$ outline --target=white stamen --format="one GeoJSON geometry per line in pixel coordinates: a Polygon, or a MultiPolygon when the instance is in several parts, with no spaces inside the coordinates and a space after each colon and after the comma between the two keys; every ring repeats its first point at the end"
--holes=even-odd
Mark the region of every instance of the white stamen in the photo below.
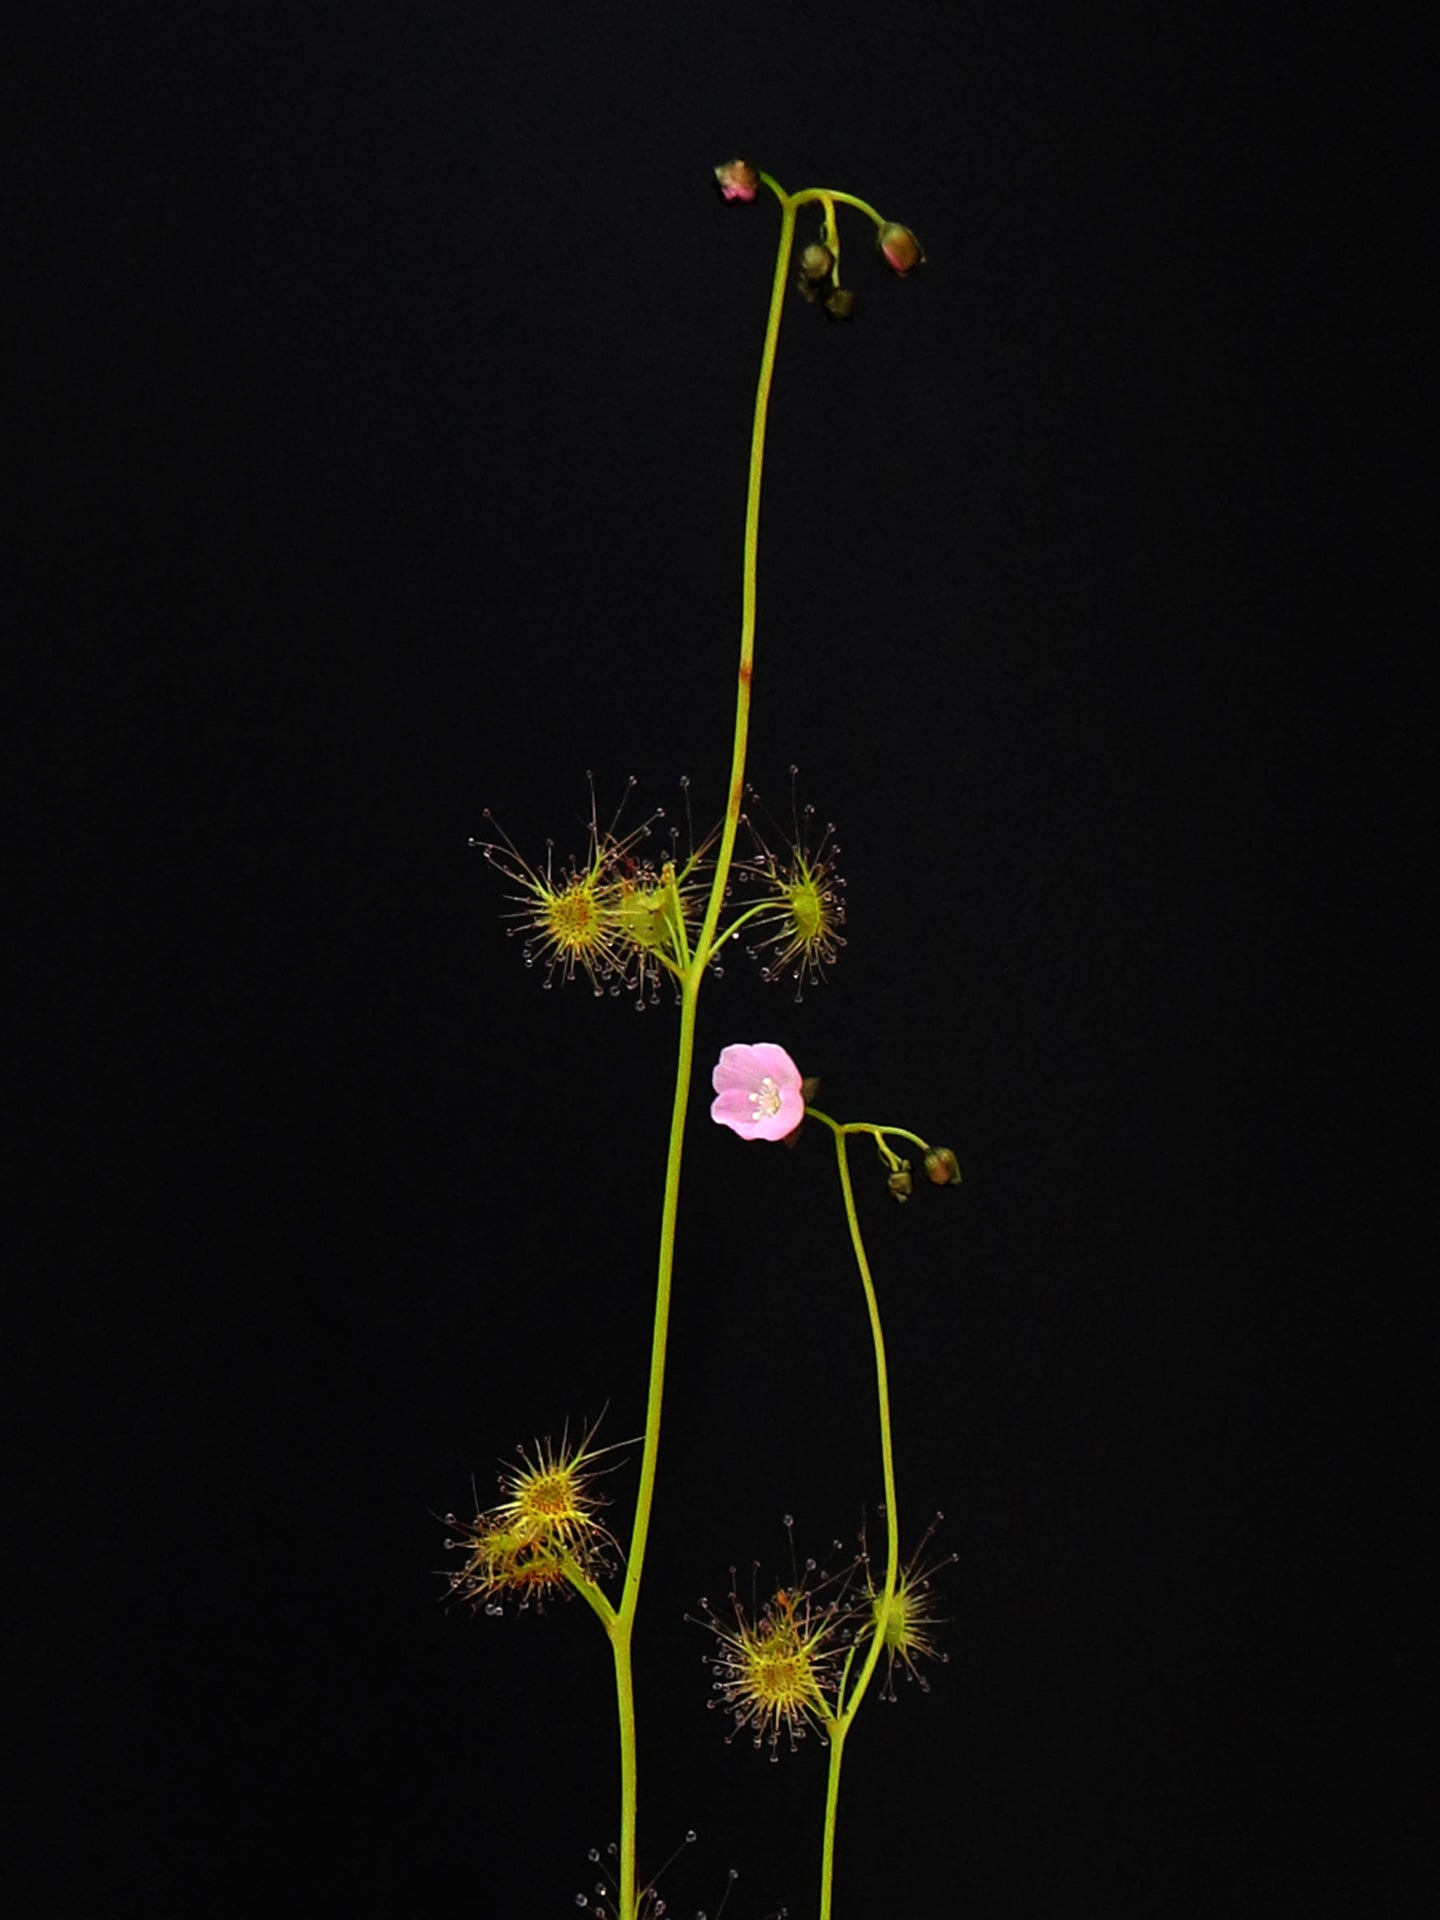
{"type": "Polygon", "coordinates": [[[781,1104],[781,1092],[772,1076],[766,1075],[761,1082],[761,1091],[748,1094],[749,1102],[756,1111],[755,1118],[770,1118],[779,1111],[781,1104]]]}

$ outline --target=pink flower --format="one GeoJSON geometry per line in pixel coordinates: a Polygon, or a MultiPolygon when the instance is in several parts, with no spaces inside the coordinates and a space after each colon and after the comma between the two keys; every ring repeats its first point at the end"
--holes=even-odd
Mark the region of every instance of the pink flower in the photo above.
{"type": "Polygon", "coordinates": [[[805,1105],[800,1071],[785,1050],[772,1042],[751,1045],[735,1044],[724,1047],[711,1078],[717,1096],[711,1107],[711,1119],[734,1130],[741,1138],[777,1141],[792,1133],[803,1119],[805,1105]]]}

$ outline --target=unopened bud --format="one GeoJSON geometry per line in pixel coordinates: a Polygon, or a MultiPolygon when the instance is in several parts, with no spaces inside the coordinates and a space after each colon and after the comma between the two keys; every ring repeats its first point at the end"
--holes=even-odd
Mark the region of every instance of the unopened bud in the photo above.
{"type": "Polygon", "coordinates": [[[924,1170],[930,1181],[938,1186],[961,1183],[961,1174],[956,1155],[949,1148],[931,1148],[925,1155],[924,1170]]]}
{"type": "Polygon", "coordinates": [[[825,284],[834,267],[834,257],[828,248],[819,243],[813,243],[805,248],[800,259],[797,289],[803,298],[812,304],[825,292],[825,284]]]}
{"type": "Polygon", "coordinates": [[[751,202],[756,198],[760,182],[758,172],[744,160],[735,158],[715,168],[715,180],[724,200],[751,202]]]}
{"type": "Polygon", "coordinates": [[[834,288],[827,296],[824,303],[827,314],[834,320],[847,320],[852,316],[855,303],[855,296],[850,290],[842,288],[834,288]]]}
{"type": "Polygon", "coordinates": [[[924,255],[917,238],[909,228],[895,223],[886,223],[877,234],[877,248],[888,267],[899,276],[904,276],[924,261],[924,255]]]}
{"type": "Polygon", "coordinates": [[[899,1202],[903,1203],[910,1197],[912,1190],[912,1182],[909,1161],[902,1163],[900,1169],[890,1174],[887,1181],[888,1192],[899,1202]]]}

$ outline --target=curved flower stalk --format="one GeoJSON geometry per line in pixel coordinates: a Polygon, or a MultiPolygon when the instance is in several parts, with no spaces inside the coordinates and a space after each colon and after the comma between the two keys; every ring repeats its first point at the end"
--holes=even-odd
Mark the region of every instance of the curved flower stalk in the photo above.
{"type": "MultiPolygon", "coordinates": [[[[955,1154],[904,1128],[867,1122],[840,1123],[808,1102],[802,1114],[826,1127],[833,1136],[843,1203],[871,1329],[879,1425],[886,1543],[884,1580],[875,1587],[865,1553],[866,1602],[863,1623],[854,1634],[837,1672],[837,1637],[810,1639],[792,1632],[782,1643],[784,1686],[775,1681],[765,1658],[769,1642],[750,1632],[737,1606],[738,1633],[719,1632],[727,1650],[722,1679],[740,1724],[770,1725],[773,1759],[781,1723],[788,1721],[794,1746],[797,1719],[820,1726],[830,1748],[822,1852],[820,1920],[830,1920],[838,1801],[845,1742],[883,1652],[889,1660],[885,1694],[893,1698],[893,1669],[897,1658],[914,1674],[916,1661],[934,1655],[931,1631],[936,1624],[927,1587],[934,1570],[920,1558],[931,1534],[927,1532],[915,1557],[903,1572],[898,1557],[898,1515],[888,1369],[879,1303],[856,1210],[847,1154],[849,1135],[868,1135],[874,1140],[891,1196],[904,1201],[911,1192],[910,1165],[890,1143],[899,1139],[920,1149],[931,1185],[958,1184],[961,1175],[955,1154]]],[[[715,1078],[735,1082],[736,1099],[759,1103],[767,1086],[802,1084],[800,1070],[781,1047],[761,1044],[723,1049],[715,1078]]],[[[771,1638],[786,1631],[789,1596],[782,1592],[761,1620],[771,1638]]],[[[721,1096],[712,1108],[712,1119],[745,1135],[745,1115],[738,1105],[721,1112],[721,1096]]],[[[750,1137],[778,1139],[791,1135],[799,1122],[762,1134],[752,1119],[750,1137]]]]}
{"type": "MultiPolygon", "coordinates": [[[[798,216],[812,205],[820,214],[818,238],[803,253],[797,291],[836,319],[849,318],[856,300],[840,279],[841,246],[836,210],[843,206],[871,221],[882,266],[907,274],[923,257],[914,236],[853,195],[821,187],[789,194],[775,179],[740,159],[715,171],[721,196],[734,204],[754,203],[763,187],[779,204],[780,226],[753,408],[742,549],[740,636],[731,756],[723,816],[716,836],[688,860],[648,861],[642,849],[651,821],[626,834],[599,828],[592,803],[585,854],[557,867],[551,850],[539,867],[526,860],[505,835],[479,845],[509,881],[512,926],[548,986],[584,979],[598,996],[638,990],[640,1001],[653,997],[663,974],[674,983],[679,1005],[676,1066],[661,1212],[645,1425],[635,1503],[618,1602],[605,1598],[581,1549],[598,1551],[598,1539],[575,1519],[570,1533],[521,1538],[507,1504],[458,1531],[470,1555],[458,1591],[489,1609],[517,1590],[538,1602],[563,1581],[584,1595],[606,1630],[614,1662],[619,1730],[621,1801],[615,1901],[619,1920],[637,1920],[636,1825],[637,1771],[631,1652],[657,1475],[684,1132],[690,1104],[698,999],[702,981],[733,935],[750,925],[771,975],[814,980],[837,956],[843,912],[829,838],[777,858],[760,842],[749,861],[736,862],[736,840],[742,818],[755,657],[759,520],[769,404],[798,216]],[[724,927],[732,868],[746,883],[745,897],[724,927]]],[[[753,1138],[781,1139],[797,1125],[805,1091],[761,1060],[759,1078],[716,1081],[717,1107],[725,1103],[724,1123],[753,1138]]],[[[777,1597],[772,1604],[765,1644],[801,1629],[777,1597]]]]}

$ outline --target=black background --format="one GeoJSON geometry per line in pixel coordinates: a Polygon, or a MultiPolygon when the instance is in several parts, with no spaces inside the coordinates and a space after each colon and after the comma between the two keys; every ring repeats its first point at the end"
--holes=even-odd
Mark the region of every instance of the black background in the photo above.
{"type": "Polygon", "coordinates": [[[1373,1094],[1392,815],[1380,785],[1411,740],[1402,658],[1416,607],[1377,543],[1423,528],[1399,487],[1418,335],[1388,304],[1389,182],[1409,161],[1402,87],[1341,11],[899,4],[869,15],[727,8],[489,9],[417,3],[77,16],[22,63],[5,235],[18,320],[17,861],[25,892],[22,1132],[39,1140],[22,1262],[25,1503],[43,1544],[13,1597],[12,1644],[39,1685],[18,1726],[34,1785],[37,1889],[87,1882],[100,1911],[566,1912],[616,1821],[608,1656],[582,1607],[500,1621],[443,1610],[438,1512],[490,1494],[496,1458],[608,1409],[602,1438],[639,1431],[675,1015],[543,990],[500,930],[501,887],[467,842],[493,812],[529,854],[581,849],[589,789],[636,821],[690,777],[699,829],[719,814],[728,763],[746,449],[777,212],[720,204],[709,170],[740,151],[784,181],[852,190],[918,230],[930,261],[906,283],[882,274],[858,219],[842,229],[856,320],[786,311],[769,445],[751,777],[783,823],[791,787],[837,825],[851,909],[842,964],[801,1006],[736,963],[703,998],[659,1496],[639,1634],[643,1861],[701,1834],[661,1886],[674,1912],[713,1911],[735,1865],[734,1920],[812,1911],[824,1763],[814,1744],[773,1768],[708,1715],[697,1600],[786,1557],[852,1539],[879,1494],[864,1322],[824,1139],[749,1149],[703,1119],[707,1067],[729,1039],[784,1043],[841,1116],[892,1120],[955,1146],[966,1186],[895,1209],[857,1155],[861,1210],[888,1317],[906,1542],[941,1508],[948,1665],[859,1726],[847,1759],[836,1913],[1275,1913],[1354,1880],[1382,1901],[1407,1841],[1417,1634],[1401,1542],[1420,1504],[1389,1234],[1397,1165],[1376,1143],[1416,1069],[1373,1094]]]}

